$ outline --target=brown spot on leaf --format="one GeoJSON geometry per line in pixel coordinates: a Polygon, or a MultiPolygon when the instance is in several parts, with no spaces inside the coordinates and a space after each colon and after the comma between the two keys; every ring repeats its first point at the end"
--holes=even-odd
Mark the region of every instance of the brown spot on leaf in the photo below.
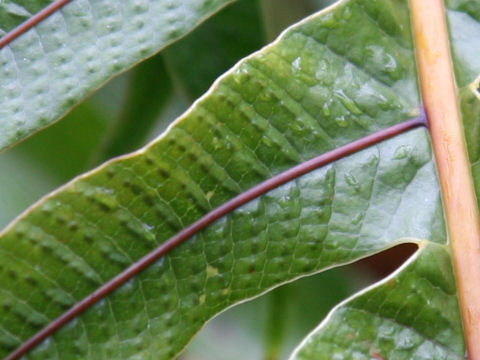
{"type": "Polygon", "coordinates": [[[377,352],[374,352],[372,355],[375,360],[385,360],[385,359],[382,355],[377,352]]]}

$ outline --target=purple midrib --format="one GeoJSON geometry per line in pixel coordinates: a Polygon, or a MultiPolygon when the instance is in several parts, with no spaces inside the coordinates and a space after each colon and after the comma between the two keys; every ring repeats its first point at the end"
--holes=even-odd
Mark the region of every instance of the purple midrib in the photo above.
{"type": "MultiPolygon", "coordinates": [[[[261,183],[242,193],[215,209],[184,229],[154,250],[140,259],[94,292],[80,301],[25,342],[16,350],[7,356],[6,360],[12,360],[20,358],[71,320],[79,315],[143,270],[197,233],[224,216],[250,201],[284,184],[318,168],[407,131],[420,126],[427,126],[427,118],[423,111],[419,117],[409,120],[372,134],[306,161],[261,183]]],[[[0,38],[0,49],[1,49],[73,0],[55,0],[49,5],[0,38]]]]}
{"type": "Polygon", "coordinates": [[[20,36],[57,11],[72,1],[73,0],[55,0],[50,4],[21,24],[0,38],[0,49],[1,49],[20,36]]]}
{"type": "Polygon", "coordinates": [[[25,342],[16,350],[8,356],[5,360],[13,360],[21,357],[66,324],[102,299],[175,248],[217,220],[252,200],[284,184],[316,169],[323,166],[412,129],[423,126],[428,126],[426,115],[423,111],[420,116],[379,131],[306,161],[267,180],[240,194],[208,213],[198,220],[137,261],[122,272],[76,304],[25,342]]]}

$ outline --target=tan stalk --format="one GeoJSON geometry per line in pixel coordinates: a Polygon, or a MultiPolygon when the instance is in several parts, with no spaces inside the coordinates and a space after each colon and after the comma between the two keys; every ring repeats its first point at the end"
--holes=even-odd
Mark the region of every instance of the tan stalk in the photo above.
{"type": "Polygon", "coordinates": [[[456,275],[464,328],[470,360],[480,360],[480,228],[479,215],[461,119],[450,51],[443,0],[410,0],[423,101],[429,118],[432,140],[440,177],[456,275]]]}

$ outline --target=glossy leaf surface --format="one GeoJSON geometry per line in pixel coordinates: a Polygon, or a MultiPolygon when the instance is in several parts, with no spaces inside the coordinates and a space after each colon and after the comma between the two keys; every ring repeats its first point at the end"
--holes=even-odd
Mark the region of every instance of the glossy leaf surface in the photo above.
{"type": "MultiPolygon", "coordinates": [[[[420,107],[408,8],[405,1],[383,1],[349,0],[309,18],[285,32],[279,40],[238,64],[156,141],[132,155],[115,160],[79,178],[37,204],[3,232],[0,244],[0,279],[2,296],[0,309],[0,347],[3,356],[85,296],[188,225],[226,201],[278,173],[315,156],[417,115],[420,107]]],[[[329,352],[338,356],[418,358],[461,358],[465,353],[450,261],[440,194],[427,131],[418,128],[307,174],[262,196],[216,222],[114,292],[34,349],[29,358],[81,356],[91,358],[175,357],[207,320],[222,310],[295,278],[347,263],[404,242],[421,243],[421,250],[401,271],[384,282],[341,305],[295,355],[313,358],[329,352]]]]}
{"type": "Polygon", "coordinates": [[[472,166],[472,171],[478,200],[480,193],[480,143],[478,139],[480,138],[480,124],[479,120],[480,108],[480,93],[479,89],[480,73],[480,61],[476,55],[477,52],[480,48],[480,42],[475,34],[480,34],[480,1],[474,1],[469,2],[461,1],[454,1],[452,0],[447,3],[449,6],[447,17],[451,31],[451,41],[456,78],[458,82],[459,89],[459,96],[469,155],[472,166]]]}
{"type": "MultiPolygon", "coordinates": [[[[458,315],[457,306],[452,303],[454,294],[444,282],[441,286],[435,286],[439,276],[445,276],[446,272],[442,271],[440,266],[414,282],[409,284],[405,281],[403,294],[419,294],[411,299],[418,303],[409,306],[392,303],[388,297],[395,299],[395,291],[386,293],[383,302],[389,306],[378,305],[377,300],[387,285],[370,291],[348,301],[330,314],[329,321],[319,326],[297,350],[292,358],[308,358],[313,354],[336,354],[336,356],[357,356],[361,358],[375,357],[379,358],[420,359],[427,358],[442,359],[465,358],[465,351],[462,345],[462,329],[452,320],[458,315]],[[339,344],[339,332],[351,330],[352,323],[346,318],[361,322],[360,327],[368,328],[374,326],[381,330],[385,325],[391,330],[374,332],[368,336],[368,342],[360,333],[359,339],[354,341],[354,345],[342,348],[339,344]],[[410,337],[404,337],[405,332],[411,331],[412,316],[415,308],[419,313],[414,319],[416,323],[424,323],[418,327],[424,330],[410,337]],[[426,284],[422,284],[423,279],[431,283],[431,291],[426,291],[426,284]],[[371,315],[368,320],[365,316],[358,316],[359,312],[365,312],[371,315]],[[368,306],[373,302],[378,307],[374,311],[368,306]],[[427,316],[442,318],[435,322],[427,316]],[[434,281],[430,280],[433,275],[438,278],[434,281]],[[436,295],[431,295],[435,291],[441,291],[436,295]],[[333,339],[335,333],[338,337],[333,339]]],[[[480,192],[480,182],[478,162],[480,154],[478,146],[478,137],[479,133],[478,120],[479,113],[478,78],[480,70],[480,63],[475,55],[479,45],[474,34],[479,31],[480,5],[478,1],[453,1],[447,1],[447,19],[449,24],[451,44],[456,77],[460,89],[459,96],[469,154],[472,165],[472,173],[476,187],[477,199],[480,192]]],[[[416,261],[428,263],[422,255],[416,261]]],[[[356,338],[357,333],[349,332],[350,336],[356,338]]],[[[400,274],[398,280],[404,278],[407,274],[400,274]]],[[[404,273],[410,272],[408,267],[404,273]]]]}
{"type": "MultiPolygon", "coordinates": [[[[429,154],[428,141],[423,130],[417,130],[308,175],[291,184],[277,189],[261,199],[242,208],[210,228],[126,285],[55,336],[53,342],[61,358],[71,352],[88,356],[90,350],[103,357],[126,357],[136,351],[168,356],[192,335],[203,322],[220,310],[240,300],[254,296],[281,282],[328,267],[345,263],[392,245],[414,232],[425,238],[443,238],[438,191],[413,185],[417,183],[435,183],[435,174],[429,154]],[[413,220],[405,212],[418,198],[422,198],[421,215],[413,220]],[[398,158],[398,152],[409,147],[417,161],[413,165],[409,157],[398,158]],[[393,170],[404,175],[391,185],[387,181],[393,170]],[[390,195],[387,199],[377,192],[379,187],[388,191],[390,195]],[[369,206],[368,198],[376,202],[376,206],[369,206]]],[[[174,226],[175,218],[159,226],[151,226],[166,215],[158,205],[149,210],[148,192],[156,191],[129,173],[129,163],[114,164],[97,176],[78,182],[60,195],[48,200],[23,220],[2,239],[2,272],[4,320],[3,346],[14,340],[8,334],[34,330],[116,273],[154,245],[174,226]],[[113,196],[114,187],[98,186],[103,176],[111,176],[112,184],[120,182],[122,190],[113,196]],[[24,252],[28,247],[34,250],[19,259],[14,254],[24,252]],[[26,263],[37,264],[37,268],[25,267],[26,263]],[[127,209],[128,203],[136,203],[136,207],[127,209]],[[24,298],[24,307],[17,301],[24,298]],[[26,284],[19,288],[18,282],[26,284]]],[[[49,346],[39,348],[39,354],[50,354],[54,350],[49,346]]]]}
{"type": "Polygon", "coordinates": [[[76,0],[69,3],[0,50],[0,97],[2,101],[0,112],[0,150],[8,147],[59,118],[85,97],[115,75],[150,56],[193,29],[200,22],[230,2],[229,0],[198,1],[192,0],[175,3],[165,0],[112,2],[108,0],[94,1],[76,0]]]}
{"type": "Polygon", "coordinates": [[[343,359],[347,358],[368,359],[464,359],[463,332],[459,317],[456,287],[448,247],[423,244],[418,253],[406,264],[400,272],[336,307],[324,323],[319,326],[304,342],[291,359],[343,359]]]}
{"type": "Polygon", "coordinates": [[[30,18],[36,13],[40,11],[49,4],[53,2],[52,0],[18,0],[12,1],[3,1],[0,5],[0,36],[6,33],[30,18]]]}

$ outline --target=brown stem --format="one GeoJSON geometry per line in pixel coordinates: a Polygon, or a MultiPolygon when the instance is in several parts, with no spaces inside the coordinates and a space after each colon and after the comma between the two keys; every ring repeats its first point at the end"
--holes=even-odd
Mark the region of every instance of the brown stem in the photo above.
{"type": "Polygon", "coordinates": [[[252,200],[284,184],[318,168],[349,155],[414,128],[428,125],[423,110],[421,116],[401,123],[367,136],[304,162],[292,168],[269,179],[242,193],[215,209],[184,229],[151,252],[143,257],[88,296],[80,301],[25,342],[4,360],[11,360],[18,359],[70,321],[79,315],[143,270],[199,232],[217,220],[252,200]]]}
{"type": "Polygon", "coordinates": [[[437,161],[453,256],[464,328],[470,359],[480,360],[480,228],[479,215],[461,119],[454,76],[447,30],[443,0],[411,0],[411,5],[419,70],[423,99],[429,119],[433,145],[437,161]]]}

